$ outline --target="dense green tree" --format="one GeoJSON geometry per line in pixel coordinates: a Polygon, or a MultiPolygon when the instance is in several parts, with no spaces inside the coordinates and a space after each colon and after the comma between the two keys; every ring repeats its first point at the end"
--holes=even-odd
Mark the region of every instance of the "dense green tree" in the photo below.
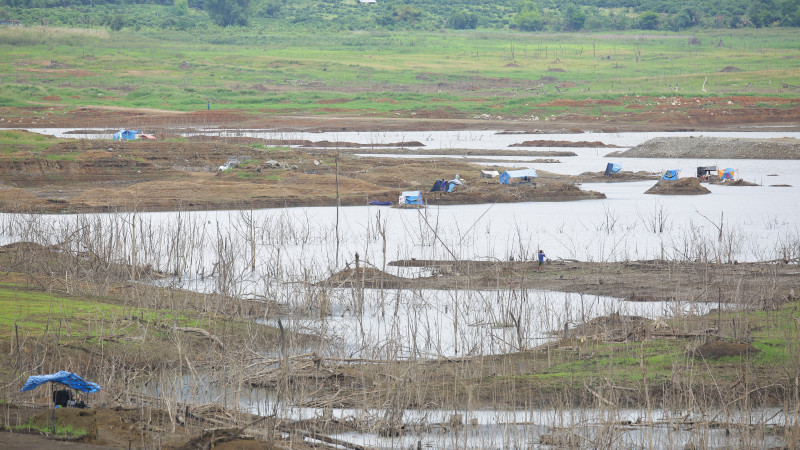
{"type": "Polygon", "coordinates": [[[173,11],[176,15],[181,16],[186,15],[189,11],[188,0],[173,0],[173,11]]]}
{"type": "Polygon", "coordinates": [[[640,15],[639,20],[639,28],[645,30],[654,30],[658,27],[659,19],[658,14],[652,11],[646,11],[640,15]]]}
{"type": "Polygon", "coordinates": [[[755,0],[748,9],[747,15],[753,25],[759,28],[769,26],[772,24],[778,19],[776,7],[775,3],[771,0],[755,0]]]}
{"type": "Polygon", "coordinates": [[[377,17],[376,20],[379,25],[388,26],[406,22],[404,23],[414,24],[421,18],[422,14],[421,10],[415,8],[407,3],[403,5],[398,5],[391,8],[383,14],[377,17]]]}
{"type": "Polygon", "coordinates": [[[212,21],[218,25],[223,26],[229,26],[233,25],[244,26],[248,25],[248,22],[251,11],[251,0],[205,0],[205,8],[212,21]]]}
{"type": "Polygon", "coordinates": [[[684,7],[673,17],[672,22],[673,27],[675,30],[689,28],[698,24],[699,23],[698,12],[694,8],[688,7],[684,7]]]}
{"type": "Polygon", "coordinates": [[[274,17],[278,16],[284,5],[284,0],[266,0],[260,4],[257,11],[257,15],[264,17],[274,17]]]}
{"type": "Polygon", "coordinates": [[[115,15],[111,20],[109,23],[109,28],[114,31],[118,31],[122,29],[125,25],[125,21],[121,15],[115,15]]]}
{"type": "Polygon", "coordinates": [[[477,25],[478,21],[477,15],[471,13],[467,11],[459,11],[449,17],[446,24],[448,28],[459,29],[475,29],[477,25]]]}
{"type": "Polygon", "coordinates": [[[541,15],[536,4],[531,1],[527,1],[520,4],[519,12],[514,17],[513,22],[517,29],[524,31],[538,31],[542,30],[546,27],[547,22],[541,15]]]}
{"type": "Polygon", "coordinates": [[[586,18],[586,14],[578,7],[573,4],[566,5],[563,15],[563,23],[564,31],[578,31],[583,29],[586,18]]]}

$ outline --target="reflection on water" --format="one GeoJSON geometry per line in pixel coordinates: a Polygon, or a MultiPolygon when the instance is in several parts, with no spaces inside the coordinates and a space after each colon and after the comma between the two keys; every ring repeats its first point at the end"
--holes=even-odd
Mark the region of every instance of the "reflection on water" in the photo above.
{"type": "MultiPolygon", "coordinates": [[[[332,289],[326,292],[331,309],[331,316],[305,317],[299,314],[282,320],[297,330],[327,336],[325,348],[319,349],[320,353],[350,357],[382,359],[421,358],[500,354],[533,348],[553,338],[553,332],[585,323],[599,316],[616,314],[653,318],[687,314],[703,314],[711,307],[703,304],[682,304],[675,302],[650,302],[632,303],[609,297],[531,290],[390,290],[364,289],[363,293],[342,289],[332,289]]],[[[265,322],[277,327],[276,318],[265,322]]]]}
{"type": "Polygon", "coordinates": [[[274,390],[227,383],[209,382],[210,377],[194,374],[146,383],[141,389],[143,393],[187,404],[217,404],[261,415],[270,415],[293,421],[316,419],[334,421],[354,431],[329,433],[331,437],[354,444],[380,448],[415,448],[418,444],[426,448],[528,448],[542,445],[557,448],[680,448],[692,444],[702,448],[770,448],[786,445],[782,433],[768,433],[772,426],[791,426],[795,421],[779,409],[761,408],[746,412],[715,410],[698,411],[682,410],[603,408],[547,409],[473,409],[469,410],[407,409],[394,412],[396,428],[402,426],[400,433],[386,433],[388,412],[381,409],[315,408],[294,406],[278,401],[274,390]]]}

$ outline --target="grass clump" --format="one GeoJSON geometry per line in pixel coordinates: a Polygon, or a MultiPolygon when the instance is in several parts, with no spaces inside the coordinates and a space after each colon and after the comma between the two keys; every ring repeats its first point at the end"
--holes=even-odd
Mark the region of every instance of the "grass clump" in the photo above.
{"type": "Polygon", "coordinates": [[[40,152],[46,149],[55,143],[63,141],[64,140],[22,130],[0,130],[0,155],[9,156],[21,151],[36,152],[40,152]]]}

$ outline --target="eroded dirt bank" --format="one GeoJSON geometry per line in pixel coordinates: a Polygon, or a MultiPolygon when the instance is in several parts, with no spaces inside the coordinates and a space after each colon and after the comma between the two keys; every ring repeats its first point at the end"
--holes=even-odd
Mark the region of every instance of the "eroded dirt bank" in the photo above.
{"type": "Polygon", "coordinates": [[[505,117],[489,116],[477,118],[473,115],[452,110],[407,110],[393,111],[386,117],[343,111],[329,112],[317,115],[307,115],[284,109],[282,115],[260,111],[222,110],[183,112],[131,108],[86,106],[78,108],[50,107],[0,108],[0,115],[4,120],[0,125],[5,128],[35,127],[84,128],[144,128],[154,132],[184,126],[259,128],[280,131],[332,131],[451,130],[490,129],[529,132],[652,131],[729,130],[745,127],[778,127],[784,129],[800,130],[800,104],[797,100],[777,97],[739,96],[702,97],[664,97],[624,96],[614,100],[555,100],[540,106],[565,108],[569,111],[543,120],[533,120],[529,117],[505,117]],[[582,111],[594,109],[599,105],[615,108],[605,110],[602,117],[587,115],[582,111]]]}

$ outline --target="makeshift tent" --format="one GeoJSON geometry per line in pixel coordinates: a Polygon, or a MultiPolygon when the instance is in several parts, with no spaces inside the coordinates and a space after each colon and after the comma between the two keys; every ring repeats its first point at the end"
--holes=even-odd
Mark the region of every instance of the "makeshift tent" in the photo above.
{"type": "Polygon", "coordinates": [[[134,140],[137,134],[142,132],[139,130],[121,130],[113,134],[113,141],[126,140],[134,140]]]}
{"type": "Polygon", "coordinates": [[[502,184],[508,184],[512,178],[520,178],[526,181],[530,178],[538,177],[536,170],[532,168],[527,169],[523,169],[503,172],[500,176],[498,181],[502,184]]]}
{"type": "Polygon", "coordinates": [[[679,170],[667,170],[662,177],[662,180],[677,180],[678,178],[679,170]]]}
{"type": "Polygon", "coordinates": [[[612,174],[617,173],[621,170],[621,166],[617,164],[613,163],[608,163],[604,174],[606,176],[611,176],[612,174]]]}
{"type": "Polygon", "coordinates": [[[446,191],[446,184],[445,180],[439,179],[437,180],[436,180],[433,186],[430,191],[431,192],[446,191]]]}
{"type": "Polygon", "coordinates": [[[718,170],[718,175],[721,181],[722,180],[733,180],[735,176],[735,170],[731,168],[727,168],[723,170],[718,170]]]}
{"type": "Polygon", "coordinates": [[[35,388],[42,384],[49,382],[59,383],[67,386],[73,389],[88,393],[98,392],[102,389],[100,385],[85,380],[81,377],[71,372],[65,371],[60,371],[54,374],[30,376],[21,391],[27,391],[35,388]]]}
{"type": "Polygon", "coordinates": [[[423,205],[423,201],[422,196],[420,191],[403,191],[399,197],[399,204],[419,205],[423,205]]]}
{"type": "Polygon", "coordinates": [[[711,174],[717,172],[717,167],[715,166],[699,166],[701,167],[697,167],[697,177],[700,178],[706,177],[711,174]]]}
{"type": "Polygon", "coordinates": [[[492,178],[497,177],[500,175],[498,171],[490,170],[481,170],[480,173],[480,178],[492,178]]]}

